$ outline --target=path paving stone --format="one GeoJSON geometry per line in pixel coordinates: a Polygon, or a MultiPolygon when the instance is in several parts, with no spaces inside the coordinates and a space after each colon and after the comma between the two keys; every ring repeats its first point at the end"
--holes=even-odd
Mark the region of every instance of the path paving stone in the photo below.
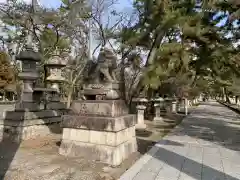
{"type": "Polygon", "coordinates": [[[187,116],[177,128],[162,140],[156,144],[153,148],[140,159],[127,171],[121,176],[120,180],[240,180],[240,122],[239,115],[236,113],[214,101],[211,102],[203,103],[196,108],[191,114],[187,116]]]}

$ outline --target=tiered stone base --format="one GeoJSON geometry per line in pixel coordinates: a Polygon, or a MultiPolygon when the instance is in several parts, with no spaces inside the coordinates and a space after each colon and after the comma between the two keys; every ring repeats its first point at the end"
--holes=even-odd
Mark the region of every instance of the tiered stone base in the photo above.
{"type": "Polygon", "coordinates": [[[33,112],[28,112],[10,111],[6,111],[2,114],[0,116],[0,140],[11,140],[16,142],[20,142],[24,140],[33,139],[37,137],[44,136],[51,134],[60,134],[62,130],[60,126],[62,113],[61,111],[49,110],[41,110],[43,111],[33,112]]]}
{"type": "Polygon", "coordinates": [[[135,127],[136,119],[135,115],[127,115],[116,117],[102,117],[76,116],[64,116],[63,121],[63,135],[62,142],[60,148],[59,153],[66,156],[82,156],[103,162],[113,166],[117,166],[121,164],[123,160],[127,158],[131,154],[137,151],[137,146],[135,134],[135,127]]]}
{"type": "Polygon", "coordinates": [[[91,159],[98,160],[104,163],[109,164],[113,166],[117,166],[132,153],[137,151],[137,146],[135,134],[135,128],[131,127],[119,132],[113,133],[115,132],[104,132],[87,130],[79,129],[64,129],[63,132],[64,135],[70,137],[64,137],[62,141],[59,153],[66,156],[79,156],[90,157],[91,159]]]}

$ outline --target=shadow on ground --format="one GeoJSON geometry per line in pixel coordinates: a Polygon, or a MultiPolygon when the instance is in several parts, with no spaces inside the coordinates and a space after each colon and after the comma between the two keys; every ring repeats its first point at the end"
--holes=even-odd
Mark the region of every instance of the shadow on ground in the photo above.
{"type": "MultiPolygon", "coordinates": [[[[149,150],[150,150],[152,146],[153,146],[158,142],[166,135],[172,130],[173,130],[175,126],[179,125],[185,116],[185,114],[181,113],[176,114],[170,113],[166,113],[166,111],[163,115],[163,113],[161,114],[164,120],[168,122],[156,123],[155,123],[152,121],[146,120],[145,123],[147,125],[147,129],[143,130],[136,130],[137,141],[138,147],[138,152],[142,153],[140,154],[144,154],[149,150]]],[[[172,143],[175,145],[182,145],[176,142],[169,142],[171,141],[167,142],[170,144],[172,143]]]]}
{"type": "MultiPolygon", "coordinates": [[[[208,142],[215,143],[231,150],[231,153],[236,153],[238,157],[240,142],[240,125],[233,124],[236,120],[237,116],[235,113],[223,106],[216,103],[204,103],[196,109],[192,115],[186,117],[179,125],[177,129],[171,134],[175,140],[162,140],[157,143],[147,140],[142,139],[138,140],[140,144],[146,144],[139,151],[144,154],[145,152],[154,158],[148,160],[148,163],[145,163],[134,177],[136,179],[146,177],[146,173],[152,179],[161,179],[170,178],[170,176],[180,172],[184,176],[188,179],[203,180],[216,180],[218,179],[239,180],[236,176],[227,174],[232,172],[225,172],[215,167],[201,163],[204,162],[201,156],[198,160],[191,159],[188,152],[190,145],[189,143],[193,143],[193,147],[199,147],[195,140],[197,139],[205,141],[202,142],[208,142]],[[187,137],[194,137],[192,142],[188,142],[189,138],[187,137]],[[156,145],[149,151],[148,151],[154,143],[156,145]],[[168,166],[172,167],[173,169],[169,168],[168,166]],[[156,161],[157,158],[160,161],[156,161]]],[[[180,177],[176,174],[176,177],[171,179],[185,179],[185,177],[180,177]]],[[[211,143],[210,146],[206,143],[206,148],[211,148],[211,143]]],[[[193,150],[192,153],[198,153],[198,150],[193,150]]],[[[229,158],[226,154],[226,158],[229,158]]],[[[127,173],[126,175],[132,175],[127,173]]]]}
{"type": "Polygon", "coordinates": [[[211,109],[212,104],[208,105],[205,109],[199,111],[200,115],[194,115],[189,119],[183,122],[178,126],[183,129],[182,131],[177,134],[181,136],[182,136],[186,135],[192,137],[196,137],[203,140],[212,142],[220,145],[232,150],[239,151],[240,149],[240,120],[238,118],[237,114],[229,110],[224,112],[224,106],[220,105],[220,109],[219,113],[212,112],[211,109]],[[191,122],[194,121],[194,123],[191,122]]]}
{"type": "MultiPolygon", "coordinates": [[[[25,120],[26,116],[24,111],[18,111],[17,113],[17,117],[13,119],[15,111],[1,111],[0,113],[2,113],[0,117],[1,126],[2,130],[0,132],[1,141],[0,142],[0,180],[4,180],[6,174],[9,169],[12,162],[18,150],[21,145],[22,140],[18,140],[17,138],[17,134],[24,135],[24,122],[28,121],[28,122],[32,120],[25,120]],[[13,134],[10,137],[9,134],[13,134]],[[18,133],[15,132],[17,131],[18,133]]],[[[51,119],[51,117],[56,117],[56,112],[52,110],[52,116],[50,113],[48,118],[38,117],[39,110],[38,112],[33,112],[37,118],[33,120],[40,119],[46,122],[45,123],[50,125],[48,127],[51,133],[56,134],[61,134],[60,121],[58,122],[59,126],[59,128],[57,128],[53,126],[50,126],[53,124],[49,124],[49,119],[51,119]]],[[[61,118],[61,116],[58,117],[61,118]]]]}
{"type": "MultiPolygon", "coordinates": [[[[190,176],[196,180],[201,180],[204,178],[211,180],[209,179],[221,179],[236,180],[240,180],[227,174],[212,168],[212,167],[199,163],[187,157],[177,154],[177,152],[173,152],[166,149],[164,147],[168,145],[168,142],[164,142],[164,143],[163,147],[162,147],[158,147],[158,149],[157,153],[153,154],[148,154],[155,158],[176,169],[189,176],[190,176]],[[190,167],[186,168],[183,168],[183,166],[178,164],[180,163],[178,162],[183,162],[189,165],[190,163],[190,167]],[[206,171],[206,174],[201,174],[201,173],[204,170],[205,173],[206,171]],[[200,175],[199,173],[198,173],[196,172],[200,172],[200,175]],[[206,177],[203,176],[207,175],[206,176],[206,177]]],[[[174,145],[173,141],[169,143],[172,145],[174,145]]],[[[178,147],[179,145],[179,143],[178,142],[177,145],[178,147]]],[[[180,146],[184,146],[183,144],[180,146]]],[[[144,170],[144,165],[143,168],[144,170]]]]}

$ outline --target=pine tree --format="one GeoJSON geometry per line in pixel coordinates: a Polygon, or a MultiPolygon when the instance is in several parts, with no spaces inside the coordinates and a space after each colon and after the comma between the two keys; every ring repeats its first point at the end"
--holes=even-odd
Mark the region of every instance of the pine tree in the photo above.
{"type": "Polygon", "coordinates": [[[2,52],[4,51],[0,52],[0,89],[3,93],[4,90],[8,85],[15,84],[16,80],[15,82],[15,74],[14,69],[11,65],[9,60],[9,56],[4,52],[2,52]]]}
{"type": "Polygon", "coordinates": [[[236,28],[231,28],[240,22],[235,17],[235,21],[230,21],[232,16],[227,16],[227,13],[220,12],[228,12],[231,14],[238,12],[237,6],[232,6],[228,2],[228,6],[218,1],[182,1],[166,0],[162,1],[158,0],[149,1],[145,0],[135,0],[134,6],[139,15],[139,20],[134,26],[127,28],[123,31],[123,36],[126,44],[144,47],[148,52],[146,65],[146,71],[144,77],[143,85],[151,88],[158,89],[170,84],[178,84],[178,86],[189,86],[190,88],[198,88],[205,85],[198,83],[202,78],[209,79],[203,82],[207,85],[216,78],[223,83],[228,84],[233,74],[239,74],[239,63],[237,63],[238,56],[237,49],[233,49],[233,43],[236,39],[236,28]],[[228,18],[228,22],[220,26],[218,25],[223,18],[228,18]],[[229,38],[225,35],[232,33],[234,38],[229,38]],[[186,78],[184,80],[178,77],[186,78]]]}

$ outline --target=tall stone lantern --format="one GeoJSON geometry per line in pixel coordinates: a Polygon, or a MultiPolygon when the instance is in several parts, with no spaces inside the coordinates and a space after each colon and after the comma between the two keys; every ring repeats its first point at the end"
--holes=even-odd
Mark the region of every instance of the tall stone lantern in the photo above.
{"type": "Polygon", "coordinates": [[[48,72],[48,75],[46,79],[48,85],[50,85],[50,88],[55,89],[57,93],[58,94],[54,94],[52,98],[54,98],[51,100],[57,100],[59,99],[60,87],[59,88],[60,83],[64,82],[65,80],[65,79],[62,75],[62,68],[66,66],[66,64],[62,58],[57,54],[55,54],[45,65],[46,68],[48,72]]]}
{"type": "Polygon", "coordinates": [[[21,63],[22,69],[18,76],[19,76],[19,79],[23,82],[23,86],[20,98],[20,102],[16,104],[16,109],[23,109],[21,110],[28,109],[33,109],[36,107],[32,104],[34,103],[33,95],[34,89],[34,84],[36,80],[40,77],[38,72],[37,71],[37,63],[41,61],[41,55],[33,50],[32,47],[28,46],[27,46],[25,50],[21,52],[17,57],[15,58],[23,63],[21,63]]]}

